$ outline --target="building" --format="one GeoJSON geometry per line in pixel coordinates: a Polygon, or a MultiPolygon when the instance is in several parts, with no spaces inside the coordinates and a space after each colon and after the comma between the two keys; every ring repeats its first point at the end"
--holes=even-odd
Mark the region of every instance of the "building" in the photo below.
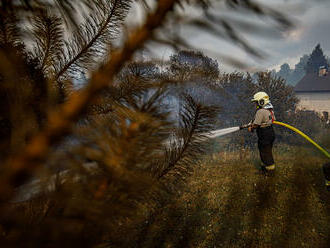
{"type": "Polygon", "coordinates": [[[322,116],[327,119],[330,112],[330,75],[324,67],[320,67],[319,73],[309,73],[304,76],[297,84],[294,89],[295,92],[300,101],[298,105],[298,109],[307,110],[311,110],[317,112],[322,116]]]}

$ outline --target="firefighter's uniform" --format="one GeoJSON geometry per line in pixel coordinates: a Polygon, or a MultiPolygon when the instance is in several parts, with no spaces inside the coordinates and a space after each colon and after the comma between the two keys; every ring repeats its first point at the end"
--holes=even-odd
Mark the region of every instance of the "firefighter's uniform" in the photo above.
{"type": "Polygon", "coordinates": [[[257,110],[255,117],[250,126],[249,131],[256,129],[258,138],[258,146],[260,154],[261,161],[263,162],[262,170],[266,172],[274,171],[275,167],[272,151],[273,143],[275,139],[275,135],[274,130],[272,124],[275,120],[275,116],[273,111],[273,107],[270,101],[268,94],[264,92],[257,92],[253,97],[251,101],[256,104],[257,110]]]}
{"type": "Polygon", "coordinates": [[[258,138],[258,147],[260,154],[261,161],[262,161],[266,170],[274,170],[275,166],[272,151],[273,143],[275,139],[275,133],[273,128],[272,123],[275,119],[275,117],[272,109],[267,109],[261,108],[257,110],[253,123],[253,124],[258,126],[256,129],[257,134],[258,138]]]}

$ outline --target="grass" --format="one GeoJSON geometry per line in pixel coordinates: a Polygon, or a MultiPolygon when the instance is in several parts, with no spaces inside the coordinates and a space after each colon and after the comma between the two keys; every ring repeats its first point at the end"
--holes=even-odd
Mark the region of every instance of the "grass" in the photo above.
{"type": "Polygon", "coordinates": [[[157,215],[143,232],[143,240],[139,242],[139,246],[144,247],[330,247],[330,193],[325,190],[321,166],[325,162],[321,155],[314,153],[310,150],[294,148],[285,146],[275,148],[275,159],[277,164],[276,175],[272,177],[265,177],[258,172],[259,158],[255,151],[242,150],[242,152],[213,154],[205,159],[199,168],[195,170],[182,191],[178,193],[178,197],[162,209],[161,213],[157,215]]]}
{"type": "Polygon", "coordinates": [[[128,247],[256,247],[330,247],[330,192],[326,191],[321,167],[326,161],[318,150],[279,145],[275,149],[276,173],[274,177],[266,177],[259,172],[260,159],[257,151],[245,149],[223,152],[215,152],[205,156],[201,163],[178,189],[175,193],[154,194],[155,201],[147,202],[129,215],[124,211],[125,205],[118,203],[121,211],[114,209],[115,205],[93,199],[89,202],[69,201],[65,198],[52,202],[47,197],[16,205],[5,214],[11,221],[23,220],[14,225],[11,232],[0,229],[0,244],[3,237],[8,243],[7,247],[18,247],[11,244],[17,244],[21,247],[59,247],[95,247],[99,248],[128,247]],[[118,214],[125,216],[119,222],[114,219],[118,214]]]}

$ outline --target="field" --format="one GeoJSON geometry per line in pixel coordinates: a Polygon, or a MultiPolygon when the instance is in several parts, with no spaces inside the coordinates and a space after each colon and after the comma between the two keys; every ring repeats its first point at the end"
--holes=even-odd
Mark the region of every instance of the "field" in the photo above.
{"type": "Polygon", "coordinates": [[[275,158],[277,166],[275,177],[266,177],[258,171],[259,160],[256,151],[243,150],[239,153],[218,153],[207,157],[188,180],[183,190],[178,193],[178,197],[168,205],[144,227],[143,236],[136,245],[143,247],[330,247],[330,193],[325,190],[321,166],[324,161],[323,157],[311,150],[287,147],[275,147],[275,158]]]}
{"type": "Polygon", "coordinates": [[[295,147],[278,144],[274,149],[274,155],[277,166],[275,175],[271,177],[263,175],[259,170],[260,161],[257,150],[238,149],[231,151],[211,152],[205,156],[194,170],[181,184],[177,185],[177,190],[168,194],[155,194],[153,197],[156,201],[140,205],[136,211],[130,211],[129,217],[122,205],[119,210],[95,199],[84,206],[80,205],[78,200],[67,201],[63,198],[54,198],[58,200],[36,199],[30,203],[20,203],[5,215],[22,224],[13,224],[17,227],[6,233],[4,229],[1,236],[9,242],[7,247],[17,244],[27,243],[26,247],[89,247],[105,248],[122,247],[267,247],[330,247],[330,192],[326,191],[321,165],[327,161],[318,151],[312,148],[295,147]],[[114,222],[115,211],[125,217],[114,222]]]}

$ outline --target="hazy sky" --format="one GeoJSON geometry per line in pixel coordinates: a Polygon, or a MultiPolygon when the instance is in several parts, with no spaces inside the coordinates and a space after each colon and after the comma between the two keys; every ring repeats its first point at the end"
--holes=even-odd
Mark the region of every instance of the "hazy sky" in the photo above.
{"type": "MultiPolygon", "coordinates": [[[[249,41],[251,45],[266,52],[266,57],[264,60],[254,59],[243,50],[231,44],[197,29],[185,29],[181,31],[189,43],[201,50],[207,55],[218,60],[220,65],[223,70],[232,71],[235,69],[223,63],[220,54],[228,55],[244,62],[248,62],[252,69],[270,69],[277,68],[286,61],[293,67],[298,62],[300,57],[304,54],[311,53],[315,46],[320,43],[326,55],[330,55],[330,0],[258,0],[276,8],[289,15],[294,21],[296,25],[294,28],[286,32],[275,30],[267,35],[259,36],[247,31],[244,35],[245,39],[249,41]]],[[[170,47],[156,52],[160,57],[165,58],[169,56],[172,52],[170,47]]],[[[224,10],[215,6],[214,11],[221,14],[224,10]]],[[[247,18],[234,14],[233,17],[238,18],[247,18]]],[[[258,18],[257,22],[262,22],[258,18]]]]}
{"type": "Polygon", "coordinates": [[[291,65],[294,66],[302,55],[307,53],[311,53],[314,47],[319,43],[320,43],[326,55],[330,55],[330,1],[319,2],[310,0],[306,7],[307,9],[302,13],[298,12],[296,18],[298,21],[295,28],[285,34],[281,40],[270,42],[260,42],[260,46],[265,48],[266,51],[270,51],[272,55],[266,60],[266,66],[275,67],[282,64],[283,62],[287,62],[291,65]]]}

